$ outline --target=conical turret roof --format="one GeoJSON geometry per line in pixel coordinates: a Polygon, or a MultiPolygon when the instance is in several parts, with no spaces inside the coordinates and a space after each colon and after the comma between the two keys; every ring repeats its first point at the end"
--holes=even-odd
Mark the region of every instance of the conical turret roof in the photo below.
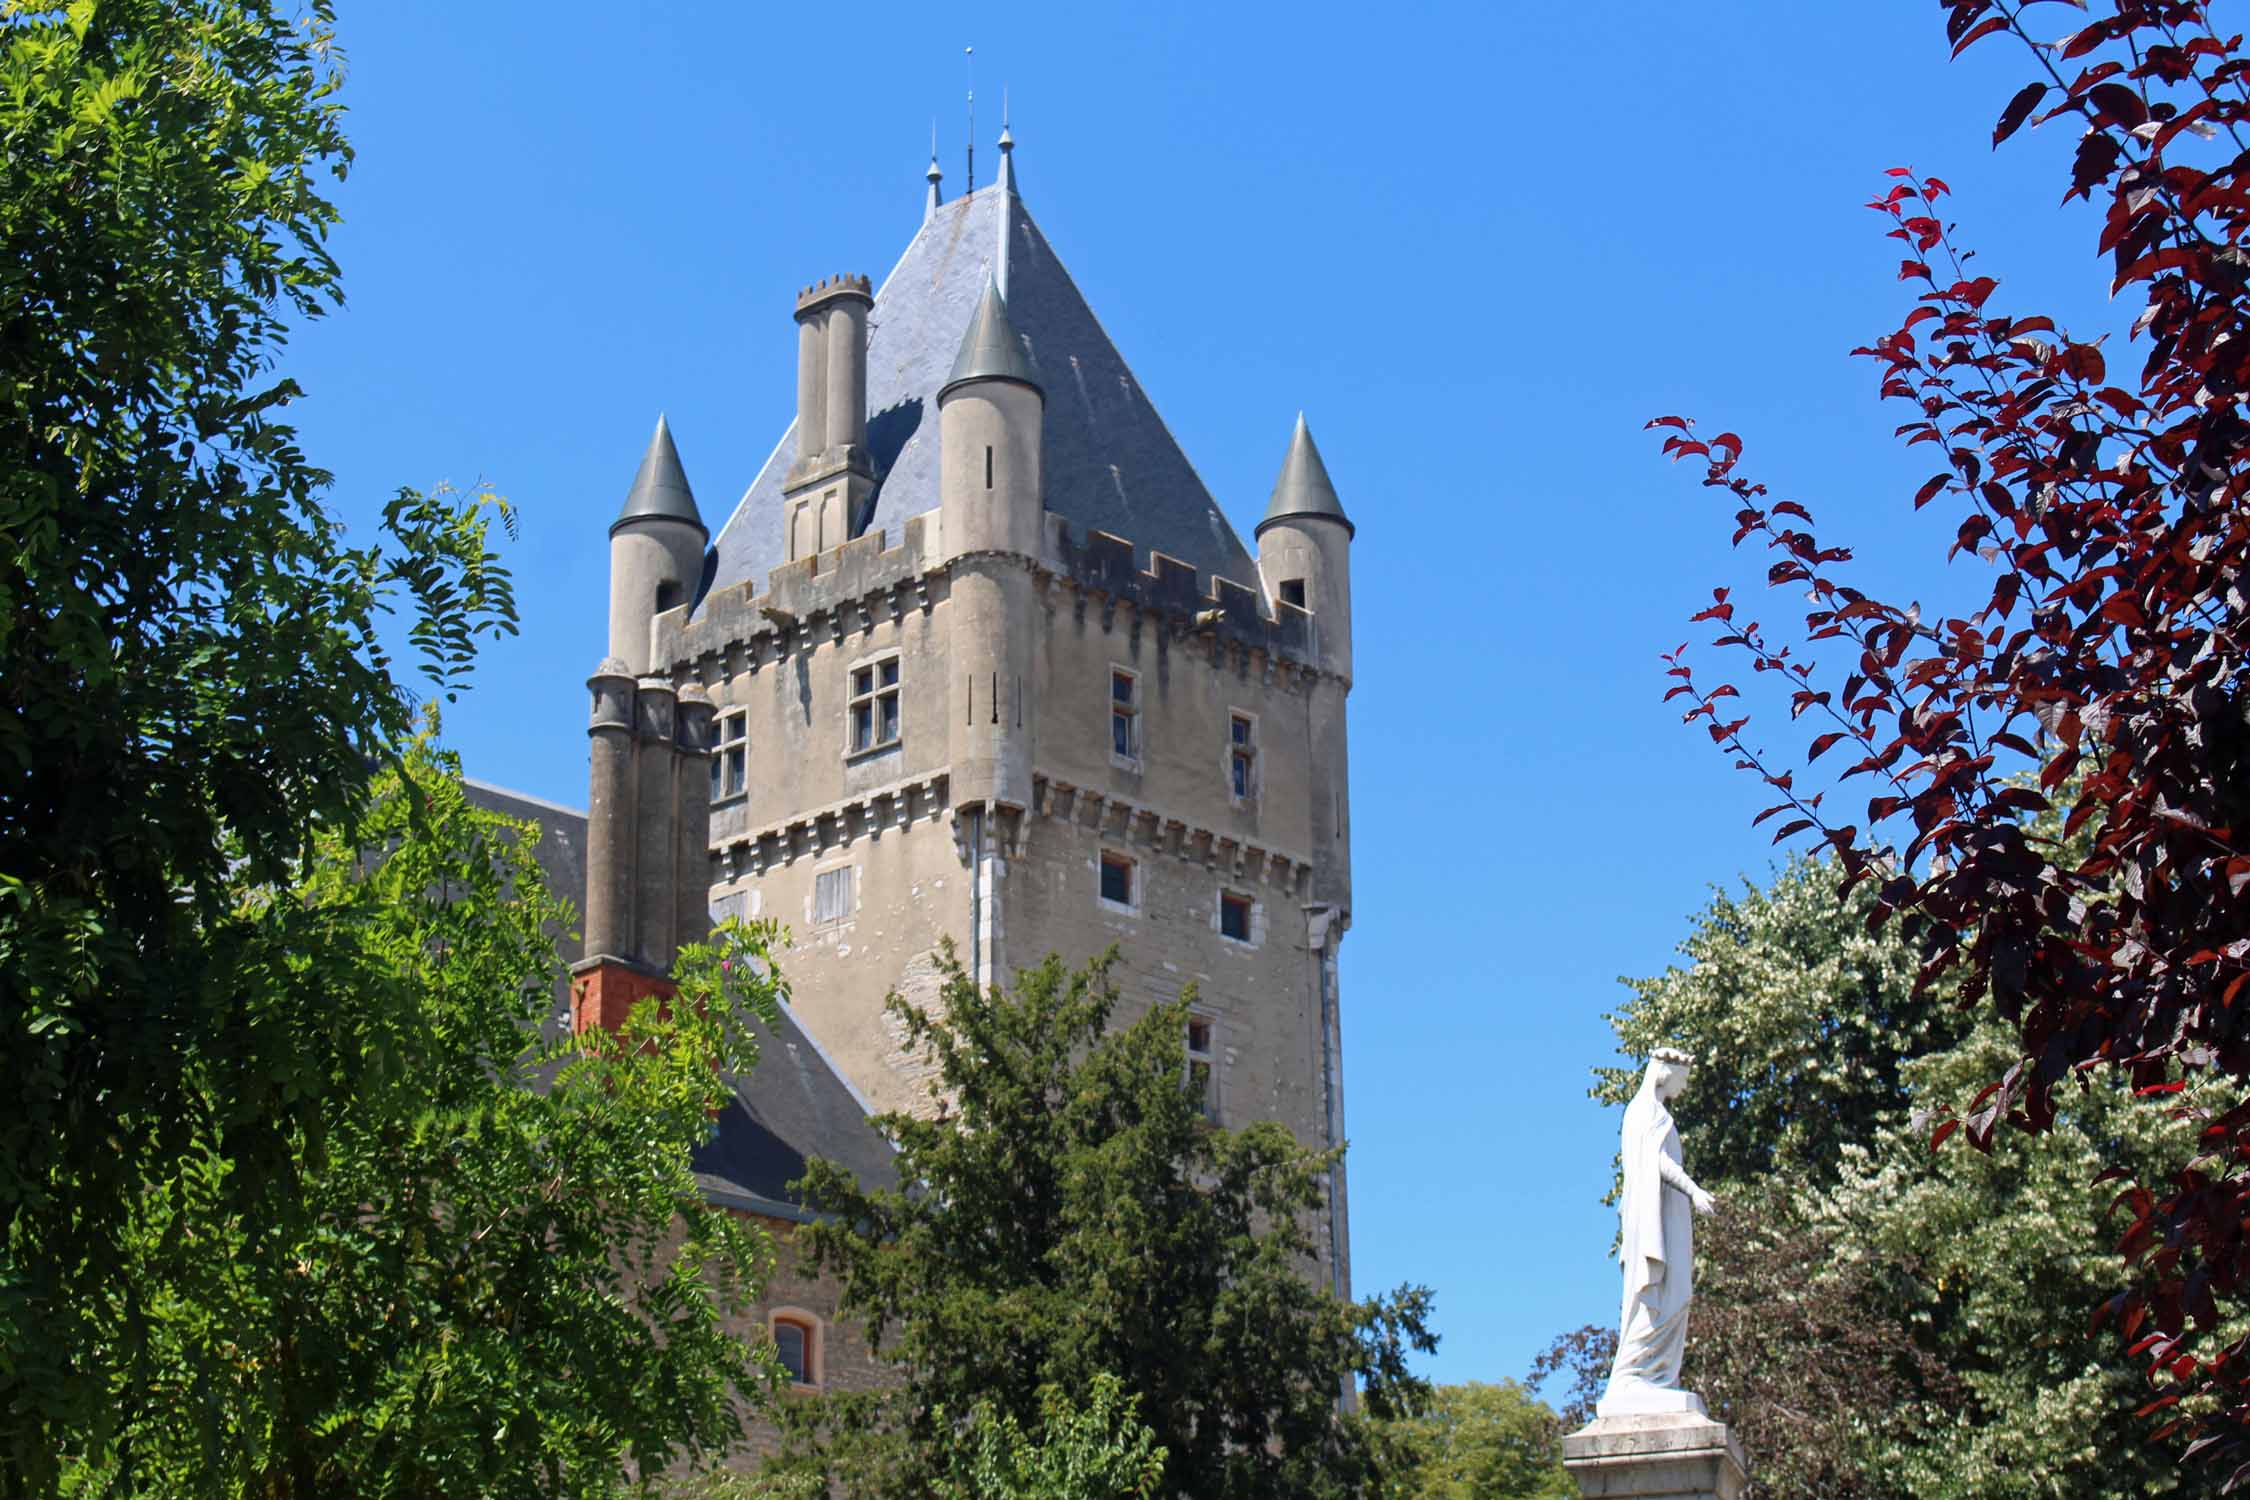
{"type": "Polygon", "coordinates": [[[708,536],[664,416],[660,416],[656,428],[621,511],[611,529],[612,533],[630,522],[655,519],[686,522],[708,536]]]}
{"type": "Polygon", "coordinates": [[[952,388],[971,381],[990,379],[1010,380],[1044,393],[1037,368],[1008,316],[1005,302],[995,281],[988,277],[981,301],[963,337],[949,377],[938,393],[941,400],[952,388]]]}
{"type": "Polygon", "coordinates": [[[1266,512],[1256,530],[1261,534],[1268,526],[1289,518],[1321,517],[1343,524],[1348,534],[1356,534],[1356,529],[1346,516],[1301,412],[1266,512]]]}

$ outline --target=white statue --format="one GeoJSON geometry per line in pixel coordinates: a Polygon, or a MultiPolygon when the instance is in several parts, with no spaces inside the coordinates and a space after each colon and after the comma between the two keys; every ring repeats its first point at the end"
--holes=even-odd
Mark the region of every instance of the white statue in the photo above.
{"type": "Polygon", "coordinates": [[[1679,1134],[1666,1103],[1686,1087],[1692,1058],[1673,1048],[1658,1048],[1651,1056],[1643,1080],[1625,1115],[1621,1140],[1622,1182],[1620,1205],[1623,1290],[1618,1346],[1607,1391],[1597,1405],[1597,1417],[1704,1411],[1700,1398],[1679,1388],[1692,1285],[1692,1214],[1710,1212],[1714,1199],[1689,1178],[1682,1167],[1679,1134]]]}

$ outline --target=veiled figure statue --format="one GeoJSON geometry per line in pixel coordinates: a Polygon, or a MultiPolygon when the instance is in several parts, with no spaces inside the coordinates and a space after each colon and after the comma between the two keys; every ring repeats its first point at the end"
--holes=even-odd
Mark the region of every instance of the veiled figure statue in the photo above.
{"type": "Polygon", "coordinates": [[[1596,1408],[1599,1417],[1703,1410],[1700,1398],[1679,1388],[1692,1287],[1693,1215],[1710,1211],[1714,1200],[1683,1171],[1679,1135],[1668,1105],[1687,1085],[1692,1058],[1677,1049],[1661,1048],[1652,1053],[1641,1083],[1625,1114],[1621,1142],[1622,1178],[1620,1205],[1623,1287],[1618,1346],[1608,1387],[1596,1408]]]}

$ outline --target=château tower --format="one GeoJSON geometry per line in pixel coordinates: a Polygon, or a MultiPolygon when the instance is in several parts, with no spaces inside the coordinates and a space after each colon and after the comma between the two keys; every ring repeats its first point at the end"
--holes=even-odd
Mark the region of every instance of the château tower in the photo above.
{"type": "MultiPolygon", "coordinates": [[[[933,162],[923,222],[885,283],[833,275],[796,297],[797,412],[772,454],[710,543],[668,430],[661,423],[613,533],[609,658],[595,674],[586,959],[579,967],[579,1009],[596,1013],[647,992],[714,913],[782,919],[797,1020],[873,1108],[927,1111],[935,1101],[883,1000],[937,1003],[940,945],[949,941],[980,982],[1001,983],[1053,951],[1076,963],[1115,942],[1129,1008],[1199,992],[1187,1038],[1191,1083],[1220,1122],[1276,1118],[1311,1145],[1343,1138],[1337,952],[1351,915],[1346,703],[1352,681],[1351,523],[1301,416],[1250,552],[1228,523],[1024,207],[1006,134],[997,183],[947,203],[933,162]]],[[[1349,1289],[1342,1172],[1334,1180],[1324,1271],[1349,1289]]]]}

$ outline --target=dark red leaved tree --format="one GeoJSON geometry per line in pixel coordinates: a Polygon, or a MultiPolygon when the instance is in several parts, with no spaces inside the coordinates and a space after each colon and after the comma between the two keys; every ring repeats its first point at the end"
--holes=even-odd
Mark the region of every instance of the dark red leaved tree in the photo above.
{"type": "Polygon", "coordinates": [[[2015,0],[1942,0],[1954,54],[1991,39],[2025,46],[2033,76],[1999,114],[1995,146],[2030,122],[2080,128],[2067,195],[2103,207],[2096,252],[2109,262],[2112,295],[2145,300],[2129,339],[2142,367],[2112,382],[2101,340],[2077,341],[2047,318],[2003,313],[1990,276],[1972,276],[1938,205],[1947,185],[1900,168],[1873,204],[1908,250],[1899,274],[1918,294],[1898,329],[1857,352],[1879,363],[1882,397],[1910,408],[1897,436],[1934,459],[1912,502],[1960,516],[1949,559],[1967,554],[1990,571],[1990,599],[1962,618],[1931,618],[1851,589],[1839,576],[1850,552],[1818,539],[1809,512],[1739,475],[1740,437],[1697,438],[1684,418],[1658,418],[1669,454],[1697,458],[1737,505],[1735,540],[1770,549],[1769,583],[1809,598],[1808,640],[1841,643],[1854,662],[1838,683],[1759,625],[1741,622],[1725,589],[1697,619],[1788,689],[1790,718],[1815,726],[1803,758],[1848,757],[1841,777],[1870,783],[1863,824],[1843,821],[1791,768],[1752,747],[1732,684],[1703,688],[1679,652],[1666,658],[1690,721],[1778,793],[1776,841],[1807,831],[1833,849],[1848,883],[1878,882],[1876,921],[1911,913],[1931,936],[1924,979],[1961,965],[1971,1001],[1987,998],[2021,1030],[2021,1060],[1932,1136],[1988,1148],[2001,1123],[2042,1131],[2075,1071],[2118,1069],[2158,1108],[2198,1078],[2222,1079],[2229,1107],[2184,1111],[2182,1160],[2168,1180],[2129,1182],[2120,1195],[2121,1251],[2141,1271],[2137,1289],[2088,1314],[2115,1322],[2158,1386],[2146,1410],[2200,1429],[2190,1449],[2250,1479],[2250,1338],[2222,1336],[2221,1318],[2250,1308],[2250,1107],[2240,1083],[2250,1076],[2250,706],[2245,680],[2245,550],[2250,548],[2250,245],[2250,55],[2197,2],[2100,0],[2067,37],[2038,40],[2015,0]],[[2055,798],[2065,837],[2046,837],[2026,820],[2055,798]]]}

